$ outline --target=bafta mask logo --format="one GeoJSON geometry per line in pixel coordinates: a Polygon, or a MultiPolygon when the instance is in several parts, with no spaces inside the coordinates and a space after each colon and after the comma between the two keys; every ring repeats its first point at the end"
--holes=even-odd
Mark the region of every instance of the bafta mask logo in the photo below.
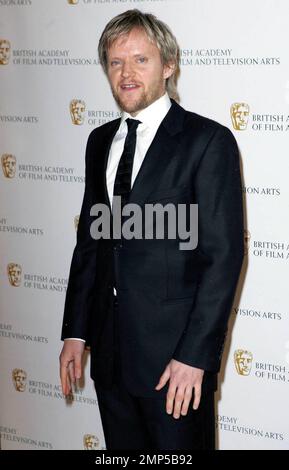
{"type": "Polygon", "coordinates": [[[72,5],[74,5],[78,4],[78,1],[80,0],[68,0],[68,3],[72,5]]]}
{"type": "Polygon", "coordinates": [[[7,267],[8,276],[10,284],[15,287],[19,287],[21,283],[21,279],[22,269],[20,265],[15,263],[9,263],[7,267]]]}
{"type": "Polygon", "coordinates": [[[244,254],[247,255],[248,255],[250,244],[251,234],[246,228],[244,231],[244,254]]]}
{"type": "Polygon", "coordinates": [[[234,129],[239,131],[246,130],[248,122],[250,109],[248,104],[244,103],[233,103],[231,107],[231,117],[234,129]]]}
{"type": "Polygon", "coordinates": [[[252,353],[249,351],[239,349],[235,351],[234,356],[234,360],[236,369],[238,374],[243,376],[247,376],[250,374],[252,365],[253,357],[252,353]]]}
{"type": "Polygon", "coordinates": [[[84,123],[85,113],[85,103],[83,100],[73,99],[70,103],[70,111],[72,122],[75,125],[81,125],[84,123]]]}
{"type": "Polygon", "coordinates": [[[14,178],[16,171],[16,157],[10,154],[3,154],[1,157],[2,168],[4,176],[7,178],[14,178]]]}
{"type": "Polygon", "coordinates": [[[17,368],[12,371],[12,378],[15,389],[19,392],[24,392],[26,388],[26,382],[27,376],[26,372],[22,369],[17,368]]]}
{"type": "Polygon", "coordinates": [[[99,449],[99,440],[97,436],[90,434],[86,434],[83,439],[84,449],[87,450],[95,450],[99,449]]]}
{"type": "Polygon", "coordinates": [[[5,39],[0,39],[0,65],[7,65],[9,62],[11,49],[11,45],[9,41],[5,39]]]}
{"type": "Polygon", "coordinates": [[[79,217],[81,216],[77,215],[74,217],[74,223],[75,231],[77,231],[79,222],[79,217]]]}

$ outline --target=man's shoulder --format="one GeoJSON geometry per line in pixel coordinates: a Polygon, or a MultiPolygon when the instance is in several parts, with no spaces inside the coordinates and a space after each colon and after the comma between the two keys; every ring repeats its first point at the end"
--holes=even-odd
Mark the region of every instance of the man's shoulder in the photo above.
{"type": "Polygon", "coordinates": [[[174,106],[173,108],[177,114],[174,116],[181,116],[183,124],[182,127],[183,131],[188,133],[195,137],[197,136],[210,138],[217,133],[228,136],[233,137],[231,130],[227,127],[219,122],[213,119],[189,110],[185,109],[179,104],[172,100],[174,106]]]}
{"type": "Polygon", "coordinates": [[[185,129],[190,129],[194,128],[194,130],[198,130],[200,133],[209,134],[218,132],[231,133],[230,129],[216,120],[194,112],[185,110],[186,115],[184,125],[185,129]]]}
{"type": "Polygon", "coordinates": [[[208,146],[211,142],[214,145],[227,145],[228,147],[238,149],[238,144],[234,135],[232,131],[228,127],[217,121],[213,119],[188,110],[184,110],[185,114],[183,126],[184,137],[189,141],[198,142],[203,146],[208,146]]]}
{"type": "Polygon", "coordinates": [[[117,128],[120,122],[120,118],[117,118],[104,124],[95,128],[91,131],[89,135],[88,140],[95,140],[93,139],[98,138],[101,136],[109,135],[112,131],[117,128]]]}

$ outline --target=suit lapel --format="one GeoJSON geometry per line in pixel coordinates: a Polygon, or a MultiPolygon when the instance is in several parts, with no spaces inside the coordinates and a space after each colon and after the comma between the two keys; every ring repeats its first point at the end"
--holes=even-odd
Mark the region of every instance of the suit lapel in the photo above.
{"type": "Polygon", "coordinates": [[[148,198],[149,194],[157,188],[161,178],[172,157],[176,154],[177,148],[179,144],[179,139],[177,135],[182,129],[185,114],[185,110],[172,99],[172,105],[170,109],[159,127],[157,132],[147,152],[140,169],[136,177],[130,194],[129,201],[131,203],[135,203],[140,205],[148,198]]]}
{"type": "MultiPolygon", "coordinates": [[[[150,193],[158,187],[160,179],[169,163],[171,159],[176,153],[179,143],[179,139],[177,135],[182,129],[185,115],[185,110],[173,100],[171,99],[172,105],[164,119],[160,125],[156,134],[147,152],[133,185],[128,202],[141,205],[148,197],[150,193]]],[[[111,210],[106,181],[106,172],[110,148],[114,137],[120,125],[120,119],[111,122],[111,125],[102,138],[102,147],[101,154],[103,155],[102,180],[104,191],[104,198],[105,202],[111,210]]]]}
{"type": "Polygon", "coordinates": [[[120,119],[118,119],[112,122],[111,121],[111,126],[108,131],[103,137],[102,142],[102,149],[101,154],[104,155],[103,162],[102,175],[102,179],[104,191],[104,197],[105,203],[109,208],[111,213],[110,199],[109,201],[109,199],[107,187],[106,176],[106,172],[111,145],[114,137],[119,127],[120,123],[120,119]]]}

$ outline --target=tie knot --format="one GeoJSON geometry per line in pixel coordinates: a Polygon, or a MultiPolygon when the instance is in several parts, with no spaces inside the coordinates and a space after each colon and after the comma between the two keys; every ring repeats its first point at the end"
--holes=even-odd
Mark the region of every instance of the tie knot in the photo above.
{"type": "Polygon", "coordinates": [[[135,132],[139,124],[141,124],[141,121],[134,119],[127,118],[126,120],[128,128],[128,133],[135,132]]]}

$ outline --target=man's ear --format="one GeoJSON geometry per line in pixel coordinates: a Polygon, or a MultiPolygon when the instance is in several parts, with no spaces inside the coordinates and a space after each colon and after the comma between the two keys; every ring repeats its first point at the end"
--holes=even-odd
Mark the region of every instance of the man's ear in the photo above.
{"type": "Polygon", "coordinates": [[[166,79],[168,78],[174,73],[175,69],[175,63],[173,62],[169,62],[169,63],[164,65],[163,74],[163,78],[166,79]]]}

